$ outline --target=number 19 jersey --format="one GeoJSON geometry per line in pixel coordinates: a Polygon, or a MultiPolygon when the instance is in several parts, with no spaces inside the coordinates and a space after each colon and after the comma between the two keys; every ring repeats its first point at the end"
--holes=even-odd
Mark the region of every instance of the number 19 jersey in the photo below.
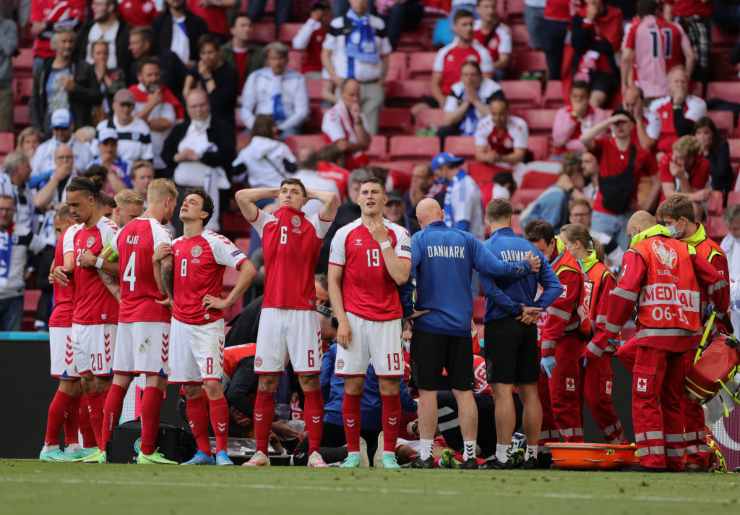
{"type": "Polygon", "coordinates": [[[158,288],[154,275],[153,258],[155,250],[161,245],[170,243],[171,239],[166,229],[158,222],[151,218],[136,218],[121,229],[111,243],[111,247],[119,254],[120,297],[119,322],[170,322],[170,312],[166,307],[155,302],[165,298],[158,288]]]}

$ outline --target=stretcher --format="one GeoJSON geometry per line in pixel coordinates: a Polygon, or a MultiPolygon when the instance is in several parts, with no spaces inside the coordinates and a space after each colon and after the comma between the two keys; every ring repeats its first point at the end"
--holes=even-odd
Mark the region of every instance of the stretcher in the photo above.
{"type": "Polygon", "coordinates": [[[636,446],[632,444],[573,443],[547,443],[546,445],[551,451],[553,467],[560,469],[583,470],[614,470],[631,467],[639,464],[639,459],[635,456],[636,446]]]}

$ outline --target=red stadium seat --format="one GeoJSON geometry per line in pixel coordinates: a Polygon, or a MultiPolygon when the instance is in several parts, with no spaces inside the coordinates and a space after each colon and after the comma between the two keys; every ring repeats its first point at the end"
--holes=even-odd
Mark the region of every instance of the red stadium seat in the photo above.
{"type": "Polygon", "coordinates": [[[379,127],[381,132],[388,135],[397,134],[408,134],[412,133],[412,122],[410,110],[407,108],[382,108],[379,114],[379,127]]]}
{"type": "Polygon", "coordinates": [[[20,48],[17,56],[13,58],[13,68],[15,73],[16,71],[18,75],[25,74],[31,75],[30,74],[32,70],[33,62],[33,50],[30,48],[20,48]]]}
{"type": "Polygon", "coordinates": [[[263,43],[267,44],[276,41],[276,29],[274,23],[268,22],[261,22],[252,25],[251,40],[259,43],[263,43]]]}
{"type": "Polygon", "coordinates": [[[314,151],[319,149],[326,145],[326,141],[323,135],[297,135],[286,138],[285,143],[290,147],[294,154],[298,153],[299,149],[304,148],[308,148],[314,151]]]}
{"type": "Polygon", "coordinates": [[[409,59],[408,68],[410,79],[421,80],[428,80],[431,78],[434,61],[436,56],[436,52],[418,52],[412,54],[409,59]]]}
{"type": "Polygon", "coordinates": [[[444,117],[444,113],[442,109],[425,108],[420,110],[414,114],[414,126],[416,130],[423,129],[437,129],[443,125],[444,117]]]}
{"type": "Polygon", "coordinates": [[[554,120],[557,110],[551,109],[532,109],[518,111],[516,114],[521,117],[527,122],[530,134],[551,134],[554,120]]]}
{"type": "Polygon", "coordinates": [[[386,95],[387,99],[396,99],[411,103],[417,103],[425,96],[431,96],[431,86],[428,80],[404,80],[386,83],[386,95]]]}
{"type": "Polygon", "coordinates": [[[530,189],[520,188],[515,191],[511,199],[512,205],[518,208],[525,208],[538,197],[545,189],[530,189]]]}
{"type": "Polygon", "coordinates": [[[535,160],[542,160],[546,159],[549,155],[549,149],[550,145],[549,140],[549,136],[529,136],[528,147],[531,152],[532,152],[535,160]]]}
{"type": "Polygon", "coordinates": [[[720,241],[727,234],[728,230],[727,225],[723,216],[710,216],[707,221],[707,231],[710,237],[716,241],[720,241]]]}
{"type": "Polygon", "coordinates": [[[306,83],[310,103],[319,103],[322,101],[322,97],[323,79],[308,79],[306,83]]]}
{"type": "Polygon", "coordinates": [[[514,69],[520,72],[535,71],[544,71],[547,67],[544,53],[540,51],[526,51],[528,52],[518,53],[513,59],[513,65],[514,69]]]}
{"type": "MultiPolygon", "coordinates": [[[[733,118],[734,114],[730,111],[708,111],[707,116],[712,119],[719,130],[726,136],[732,136],[734,128],[733,124],[734,122],[733,118]]],[[[740,83],[738,83],[738,87],[740,90],[740,83]]]]}
{"type": "Polygon", "coordinates": [[[418,159],[424,161],[430,161],[440,151],[438,138],[433,137],[399,136],[395,136],[390,139],[390,156],[394,159],[418,159]]]}
{"type": "Polygon", "coordinates": [[[519,187],[526,190],[530,189],[533,190],[543,190],[555,183],[557,179],[557,174],[530,170],[525,174],[519,187]]]}
{"type": "Polygon", "coordinates": [[[298,33],[303,24],[301,23],[285,23],[281,25],[279,33],[279,41],[285,43],[289,46],[291,46],[293,37],[298,33]]]}
{"type": "Polygon", "coordinates": [[[714,82],[710,82],[708,87],[706,99],[719,98],[727,101],[740,102],[740,82],[734,81],[729,81],[723,82],[718,81],[714,82]]]}
{"type": "Polygon", "coordinates": [[[298,71],[301,70],[304,57],[304,52],[299,50],[290,50],[288,57],[288,68],[298,71]]]}
{"type": "Polygon", "coordinates": [[[225,211],[221,213],[220,221],[221,223],[221,232],[231,238],[244,237],[249,237],[250,226],[239,212],[233,212],[225,211]]]}
{"type": "Polygon", "coordinates": [[[467,160],[473,159],[475,156],[475,144],[474,137],[470,136],[452,136],[445,139],[445,151],[449,152],[459,157],[463,157],[467,160]]]}
{"type": "Polygon", "coordinates": [[[368,156],[372,159],[385,159],[387,155],[387,140],[386,136],[376,136],[378,135],[372,137],[371,144],[367,152],[368,156]]]}
{"type": "Polygon", "coordinates": [[[19,77],[15,82],[15,104],[27,104],[29,99],[33,96],[33,78],[29,77],[19,77]]]}
{"type": "Polygon", "coordinates": [[[13,132],[0,132],[0,154],[4,155],[12,152],[15,146],[15,136],[13,132]]]}
{"type": "MultiPolygon", "coordinates": [[[[529,36],[526,25],[522,24],[516,24],[511,26],[512,40],[514,47],[520,48],[528,45],[529,40],[529,36]]],[[[515,53],[519,53],[521,51],[515,51],[515,53]]]]}
{"type": "Polygon", "coordinates": [[[14,108],[14,122],[15,126],[25,127],[31,124],[30,110],[28,105],[15,105],[14,108]]]}
{"type": "Polygon", "coordinates": [[[722,215],[723,207],[723,192],[719,191],[711,191],[709,198],[707,202],[707,210],[710,215],[722,215]]]}
{"type": "Polygon", "coordinates": [[[501,86],[506,97],[513,108],[521,107],[532,108],[539,107],[541,103],[542,91],[542,86],[539,81],[522,80],[518,81],[502,81],[501,86]]]}
{"type": "Polygon", "coordinates": [[[557,108],[562,107],[564,103],[562,89],[562,82],[560,81],[550,80],[547,83],[543,97],[543,107],[548,108],[557,108]]]}
{"type": "Polygon", "coordinates": [[[408,79],[408,54],[403,52],[392,52],[389,57],[389,66],[387,80],[392,81],[398,81],[408,79]]]}

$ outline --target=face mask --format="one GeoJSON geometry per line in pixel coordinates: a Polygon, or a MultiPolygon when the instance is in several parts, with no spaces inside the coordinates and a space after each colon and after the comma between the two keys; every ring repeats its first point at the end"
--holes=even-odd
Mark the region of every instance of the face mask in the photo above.
{"type": "Polygon", "coordinates": [[[669,225],[666,227],[671,237],[676,238],[678,238],[679,234],[679,233],[675,226],[673,225],[669,225]]]}

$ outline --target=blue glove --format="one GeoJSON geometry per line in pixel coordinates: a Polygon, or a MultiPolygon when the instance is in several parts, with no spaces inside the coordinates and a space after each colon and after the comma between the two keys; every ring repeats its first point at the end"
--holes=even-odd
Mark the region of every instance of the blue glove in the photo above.
{"type": "Polygon", "coordinates": [[[612,338],[608,339],[608,343],[614,347],[615,349],[619,349],[625,342],[624,340],[616,339],[610,339],[612,338]]]}
{"type": "Polygon", "coordinates": [[[556,367],[556,360],[554,356],[549,356],[541,358],[540,365],[543,370],[549,378],[552,374],[552,370],[556,367]]]}
{"type": "Polygon", "coordinates": [[[588,357],[584,356],[582,359],[582,367],[585,369],[587,367],[588,363],[588,357]]]}

